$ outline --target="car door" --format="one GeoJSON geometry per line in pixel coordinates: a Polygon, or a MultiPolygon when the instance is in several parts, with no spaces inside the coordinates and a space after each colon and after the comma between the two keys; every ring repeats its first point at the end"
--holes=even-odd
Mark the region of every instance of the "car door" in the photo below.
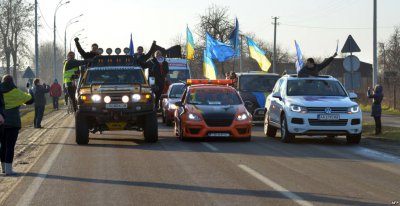
{"type": "Polygon", "coordinates": [[[277,93],[282,94],[281,89],[284,82],[284,79],[279,79],[272,92],[272,95],[268,96],[270,97],[270,104],[268,109],[269,121],[272,121],[270,122],[278,124],[280,123],[280,119],[281,103],[282,102],[279,98],[273,97],[273,94],[277,93]]]}

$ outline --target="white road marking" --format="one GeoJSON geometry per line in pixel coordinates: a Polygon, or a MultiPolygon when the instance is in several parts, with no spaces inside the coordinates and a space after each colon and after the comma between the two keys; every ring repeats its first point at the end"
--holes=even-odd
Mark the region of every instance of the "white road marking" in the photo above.
{"type": "Polygon", "coordinates": [[[217,152],[215,151],[219,151],[219,149],[208,143],[204,142],[202,142],[203,145],[212,151],[217,152]]]}
{"type": "Polygon", "coordinates": [[[382,152],[370,149],[363,147],[357,147],[354,151],[356,154],[371,158],[377,160],[389,162],[393,163],[400,164],[400,157],[399,157],[382,152]]]}
{"type": "Polygon", "coordinates": [[[57,145],[43,166],[40,170],[39,173],[34,179],[32,183],[21,197],[16,205],[19,206],[23,206],[30,205],[30,204],[41,185],[54,162],[58,156],[63,146],[63,142],[64,144],[72,131],[72,129],[68,129],[64,134],[61,139],[60,143],[58,144],[57,145]]]}
{"type": "Polygon", "coordinates": [[[293,193],[266,177],[256,171],[245,165],[241,164],[239,164],[238,167],[265,184],[269,186],[280,193],[284,196],[291,199],[292,200],[298,204],[302,206],[312,206],[313,204],[307,201],[306,201],[297,195],[293,193]]]}

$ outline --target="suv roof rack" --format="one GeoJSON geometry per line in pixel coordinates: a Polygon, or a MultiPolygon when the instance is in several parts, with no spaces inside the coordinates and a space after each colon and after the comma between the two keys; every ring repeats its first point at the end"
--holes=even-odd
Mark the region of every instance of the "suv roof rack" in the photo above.
{"type": "MultiPolygon", "coordinates": [[[[334,78],[330,75],[319,75],[318,76],[314,76],[302,77],[298,77],[300,78],[334,78]]],[[[297,77],[299,76],[296,74],[289,74],[285,76],[293,77],[297,77]]]]}

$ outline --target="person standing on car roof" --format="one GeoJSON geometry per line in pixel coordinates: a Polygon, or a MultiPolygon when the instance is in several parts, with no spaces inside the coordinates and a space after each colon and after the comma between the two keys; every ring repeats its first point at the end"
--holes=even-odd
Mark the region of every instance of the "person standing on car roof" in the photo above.
{"type": "Polygon", "coordinates": [[[67,60],[64,62],[63,75],[64,84],[67,90],[68,95],[70,99],[73,104],[74,111],[76,111],[77,107],[76,99],[75,98],[76,86],[74,81],[79,78],[79,66],[85,65],[93,61],[91,60],[93,59],[77,60],[75,58],[75,53],[71,51],[70,51],[67,56],[67,60]]]}
{"type": "Polygon", "coordinates": [[[155,79],[155,83],[157,88],[155,89],[156,101],[156,109],[158,109],[159,103],[160,98],[164,88],[166,77],[169,71],[169,67],[167,62],[163,56],[161,52],[162,51],[157,50],[154,55],[154,57],[151,61],[151,65],[152,65],[149,72],[149,76],[153,76],[155,79]]]}
{"type": "Polygon", "coordinates": [[[330,64],[337,55],[336,51],[333,56],[330,57],[324,61],[320,64],[317,64],[315,63],[313,58],[308,58],[305,65],[300,69],[298,73],[298,77],[299,77],[318,76],[320,71],[330,64]]]}
{"type": "Polygon", "coordinates": [[[82,57],[85,60],[94,58],[94,57],[99,55],[98,50],[99,46],[95,43],[94,42],[91,46],[91,51],[89,52],[85,52],[82,48],[79,42],[79,38],[75,38],[74,40],[76,45],[76,47],[79,53],[82,57]]]}
{"type": "Polygon", "coordinates": [[[141,66],[143,68],[146,61],[146,55],[142,52],[144,51],[142,46],[138,46],[137,48],[137,52],[133,54],[134,61],[134,65],[137,66],[141,66]]]}
{"type": "Polygon", "coordinates": [[[371,112],[371,116],[374,118],[375,122],[375,135],[381,134],[382,130],[381,119],[381,112],[382,108],[381,107],[381,103],[383,99],[383,87],[380,85],[376,85],[374,89],[373,94],[370,87],[368,87],[368,89],[367,94],[368,98],[373,98],[373,102],[371,112]]]}

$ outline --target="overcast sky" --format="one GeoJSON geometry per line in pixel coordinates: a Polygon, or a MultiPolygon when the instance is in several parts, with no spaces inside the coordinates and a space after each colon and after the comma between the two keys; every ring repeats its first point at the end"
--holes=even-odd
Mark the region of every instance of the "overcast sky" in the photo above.
{"type": "MultiPolygon", "coordinates": [[[[246,0],[158,0],[70,0],[70,3],[63,6],[57,11],[57,40],[61,46],[64,42],[64,31],[67,22],[72,18],[83,14],[79,21],[69,26],[67,32],[67,46],[71,38],[71,35],[84,28],[80,37],[84,38],[85,49],[90,50],[89,46],[96,41],[102,48],[125,47],[129,45],[129,37],[132,32],[135,47],[141,45],[148,48],[155,39],[160,46],[167,47],[172,46],[172,39],[181,34],[185,39],[185,30],[187,23],[193,32],[198,22],[200,14],[204,14],[207,8],[214,3],[219,6],[228,6],[231,17],[238,17],[241,32],[251,32],[261,39],[267,42],[273,42],[274,30],[271,17],[278,16],[280,24],[277,29],[277,43],[295,54],[294,40],[297,40],[304,56],[321,57],[332,55],[336,47],[336,41],[339,40],[339,50],[341,49],[348,35],[352,34],[362,51],[356,54],[361,60],[372,63],[372,40],[373,0],[246,0]]],[[[400,0],[378,0],[378,41],[385,41],[393,32],[395,26],[400,26],[400,0]]],[[[40,42],[53,40],[53,20],[55,8],[59,0],[38,0],[40,9],[39,13],[42,17],[40,21],[41,26],[39,37],[40,42]]],[[[194,35],[195,44],[199,36],[194,35]]]]}

